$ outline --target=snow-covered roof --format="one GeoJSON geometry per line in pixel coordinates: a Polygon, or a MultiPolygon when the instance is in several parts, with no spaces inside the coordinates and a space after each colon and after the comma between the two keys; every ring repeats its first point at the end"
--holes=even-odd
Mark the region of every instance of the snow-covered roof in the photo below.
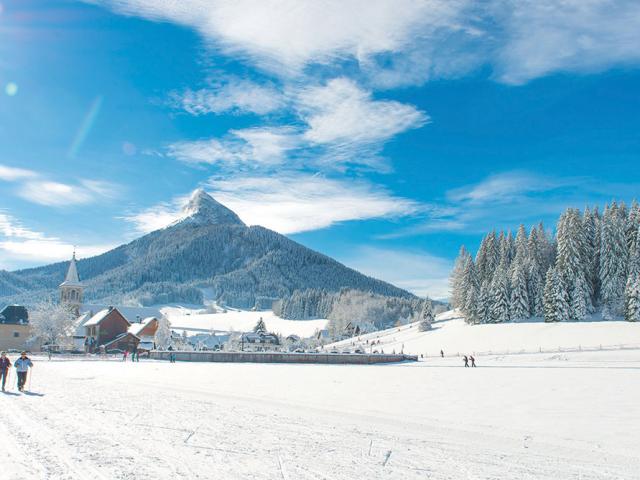
{"type": "Polygon", "coordinates": [[[73,329],[74,331],[73,337],[85,337],[85,324],[91,317],[90,313],[88,312],[81,315],[75,320],[73,329]]]}
{"type": "MultiPolygon", "coordinates": [[[[137,307],[116,305],[115,308],[131,323],[136,323],[137,318],[143,318],[154,317],[159,319],[164,317],[159,308],[149,307],[137,307]]],[[[109,308],[109,305],[93,304],[83,304],[80,308],[80,312],[97,312],[106,308],[109,308]]]]}
{"type": "Polygon", "coordinates": [[[148,317],[144,319],[139,323],[133,323],[128,329],[129,332],[135,335],[137,335],[151,322],[155,320],[158,320],[154,317],[148,317]]]}
{"type": "Polygon", "coordinates": [[[111,345],[128,336],[131,336],[139,340],[140,340],[137,336],[132,334],[129,332],[125,332],[120,334],[116,337],[103,345],[107,347],[111,345]]]}
{"type": "Polygon", "coordinates": [[[84,323],[84,327],[98,325],[112,310],[112,308],[107,308],[102,310],[101,310],[90,318],[89,320],[84,323]]]}

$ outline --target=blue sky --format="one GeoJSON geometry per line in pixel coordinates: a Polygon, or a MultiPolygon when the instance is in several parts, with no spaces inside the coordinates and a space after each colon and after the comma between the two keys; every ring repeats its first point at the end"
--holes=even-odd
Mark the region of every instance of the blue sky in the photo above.
{"type": "Polygon", "coordinates": [[[629,201],[638,195],[640,180],[640,4],[635,1],[485,1],[376,1],[223,2],[212,0],[99,0],[84,2],[53,0],[0,1],[0,268],[14,269],[68,258],[75,244],[81,257],[98,253],[176,220],[185,197],[199,186],[237,212],[246,223],[264,225],[361,270],[420,293],[446,297],[448,271],[461,243],[475,250],[484,231],[545,221],[551,228],[559,212],[569,206],[601,205],[614,198],[629,201]]]}

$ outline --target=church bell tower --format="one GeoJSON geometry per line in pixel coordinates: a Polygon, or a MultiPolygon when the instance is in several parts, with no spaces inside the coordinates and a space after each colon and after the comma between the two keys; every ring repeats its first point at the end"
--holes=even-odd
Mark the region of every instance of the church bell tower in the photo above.
{"type": "Polygon", "coordinates": [[[83,294],[85,285],[81,283],[78,274],[75,255],[75,250],[74,250],[64,282],[60,284],[60,302],[63,304],[68,305],[78,316],[80,307],[83,301],[83,294]]]}

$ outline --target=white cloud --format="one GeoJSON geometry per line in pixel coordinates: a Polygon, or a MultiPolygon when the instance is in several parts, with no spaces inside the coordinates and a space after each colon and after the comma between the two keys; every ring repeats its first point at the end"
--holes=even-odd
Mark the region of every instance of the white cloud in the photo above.
{"type": "Polygon", "coordinates": [[[116,186],[107,182],[92,180],[81,180],[79,185],[74,185],[51,181],[43,179],[30,180],[21,185],[17,192],[19,196],[28,201],[34,203],[47,206],[60,207],[93,203],[100,198],[112,198],[117,190],[116,186]]]}
{"type": "Polygon", "coordinates": [[[0,212],[0,245],[1,259],[0,268],[11,268],[26,261],[32,263],[68,260],[75,248],[78,257],[87,257],[99,254],[114,248],[114,245],[81,245],[75,246],[58,238],[49,236],[41,232],[34,231],[24,226],[18,221],[9,215],[0,212]]]}
{"type": "Polygon", "coordinates": [[[146,234],[166,227],[173,223],[181,217],[182,209],[188,201],[189,196],[178,196],[171,202],[163,202],[138,212],[123,216],[122,218],[133,225],[136,232],[142,234],[146,234]]]}
{"type": "Polygon", "coordinates": [[[168,155],[186,163],[234,166],[243,165],[276,165],[281,163],[285,160],[287,152],[297,147],[297,135],[293,129],[288,127],[261,127],[235,130],[231,130],[229,136],[221,139],[213,139],[177,142],[169,146],[167,150],[168,155]]]}
{"type": "Polygon", "coordinates": [[[640,3],[636,0],[523,0],[509,4],[512,8],[504,20],[505,40],[502,48],[497,52],[496,67],[500,80],[507,83],[520,84],[552,72],[583,72],[600,71],[616,65],[636,64],[640,62],[640,3]]]}
{"type": "Polygon", "coordinates": [[[31,178],[37,177],[37,173],[31,170],[24,169],[20,168],[11,167],[4,165],[0,164],[0,180],[9,182],[31,178]]]}
{"type": "MultiPolygon", "coordinates": [[[[417,202],[393,195],[381,187],[362,181],[351,181],[330,179],[316,175],[292,173],[268,176],[237,176],[225,179],[211,179],[207,185],[208,192],[218,201],[238,214],[243,221],[250,225],[260,225],[284,234],[289,234],[325,228],[340,222],[378,218],[396,218],[413,214],[422,208],[417,202]]],[[[180,218],[182,208],[188,200],[189,196],[178,196],[171,202],[161,203],[143,211],[125,216],[124,219],[132,223],[138,232],[145,233],[166,227],[180,218]]]]}
{"type": "Polygon", "coordinates": [[[382,248],[364,246],[355,250],[353,254],[340,259],[345,264],[363,273],[383,280],[420,296],[426,296],[438,300],[446,300],[449,296],[449,277],[452,267],[452,260],[435,256],[423,251],[382,248]]]}
{"type": "Polygon", "coordinates": [[[516,84],[554,72],[562,71],[579,72],[598,71],[617,65],[639,64],[640,3],[635,0],[491,0],[484,2],[465,0],[349,0],[234,1],[216,0],[86,0],[109,6],[122,13],[186,25],[198,31],[209,44],[229,55],[248,59],[251,63],[280,76],[299,75],[307,65],[318,64],[330,66],[354,59],[375,85],[386,87],[422,83],[430,79],[464,75],[482,65],[492,65],[499,81],[516,84]]]}
{"type": "Polygon", "coordinates": [[[237,213],[247,224],[264,226],[284,234],[289,234],[324,228],[343,221],[358,220],[377,218],[396,218],[412,214],[420,209],[420,205],[411,200],[394,196],[383,188],[363,181],[336,180],[316,175],[295,173],[258,177],[239,177],[221,180],[211,180],[208,185],[210,193],[219,201],[237,213]]]}
{"type": "Polygon", "coordinates": [[[337,78],[330,81],[324,86],[306,88],[299,94],[297,107],[303,120],[308,124],[309,128],[304,134],[304,138],[315,143],[361,143],[382,142],[406,130],[424,125],[428,120],[428,116],[413,106],[394,101],[373,100],[370,93],[361,89],[352,81],[346,78],[337,78]]]}
{"type": "Polygon", "coordinates": [[[263,68],[276,72],[295,72],[312,63],[327,63],[348,57],[361,58],[377,54],[397,51],[408,45],[425,24],[430,27],[449,24],[458,11],[450,3],[458,5],[459,1],[448,2],[441,0],[422,1],[398,0],[391,2],[384,0],[352,0],[348,2],[335,0],[281,1],[245,1],[185,0],[178,2],[171,0],[93,0],[94,2],[108,5],[125,14],[137,15],[156,20],[167,20],[192,27],[216,47],[229,54],[247,57],[263,68]]]}
{"type": "Polygon", "coordinates": [[[174,103],[192,115],[202,115],[212,113],[218,114],[228,112],[241,114],[246,113],[254,113],[260,115],[266,114],[282,109],[286,103],[283,95],[274,87],[232,77],[226,80],[226,83],[215,85],[209,88],[197,90],[187,90],[180,94],[173,94],[174,103]]]}
{"type": "Polygon", "coordinates": [[[483,203],[490,203],[507,202],[530,193],[537,192],[546,192],[566,185],[567,180],[554,179],[528,172],[517,171],[513,172],[508,172],[490,176],[478,183],[450,190],[447,194],[448,198],[456,202],[483,203]]]}
{"type": "Polygon", "coordinates": [[[188,163],[225,165],[235,167],[239,165],[268,166],[278,165],[292,159],[305,159],[316,165],[330,165],[335,168],[347,163],[371,166],[381,170],[387,169],[379,155],[384,143],[394,136],[409,129],[418,128],[428,122],[429,118],[426,114],[413,106],[394,101],[372,99],[371,92],[364,90],[352,81],[343,77],[334,79],[323,85],[291,90],[288,94],[302,125],[298,127],[287,126],[250,128],[230,131],[226,137],[203,140],[177,142],[168,147],[169,156],[188,163]]]}

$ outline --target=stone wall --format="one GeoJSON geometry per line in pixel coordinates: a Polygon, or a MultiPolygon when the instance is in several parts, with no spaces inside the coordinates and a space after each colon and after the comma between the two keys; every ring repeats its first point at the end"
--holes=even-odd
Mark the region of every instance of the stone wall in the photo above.
{"type": "MultiPolygon", "coordinates": [[[[233,362],[256,363],[303,363],[326,364],[367,364],[392,363],[406,361],[418,361],[418,356],[399,354],[339,354],[317,353],[292,353],[270,352],[201,352],[175,351],[176,361],[201,362],[233,362]]],[[[150,355],[152,359],[169,360],[170,351],[152,351],[150,355]]]]}

